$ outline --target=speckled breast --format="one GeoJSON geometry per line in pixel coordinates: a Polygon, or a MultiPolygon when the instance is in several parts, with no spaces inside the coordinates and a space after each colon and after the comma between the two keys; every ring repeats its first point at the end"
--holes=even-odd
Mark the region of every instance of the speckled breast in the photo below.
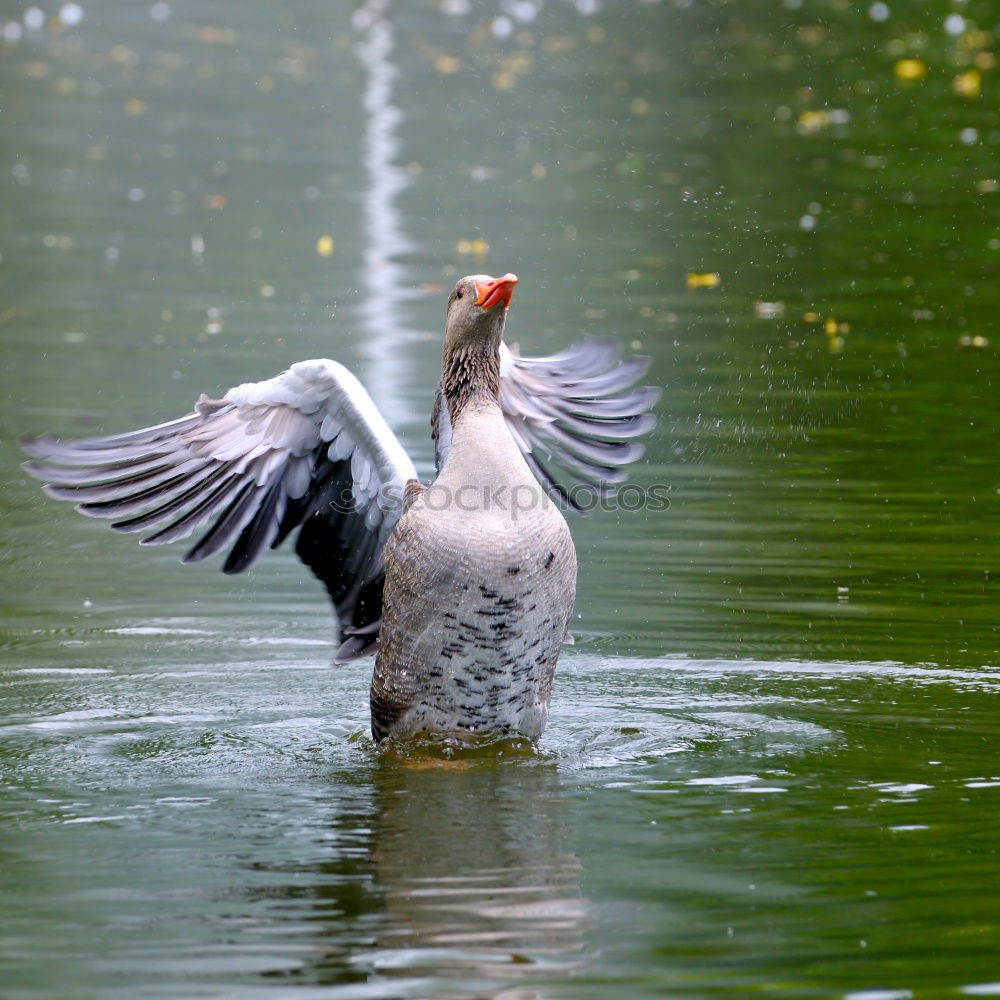
{"type": "Polygon", "coordinates": [[[371,692],[372,730],[375,738],[409,736],[421,732],[495,733],[514,732],[536,739],[545,725],[553,677],[575,598],[576,558],[568,528],[561,514],[549,503],[518,523],[502,513],[455,516],[452,512],[433,511],[419,500],[401,521],[386,550],[387,571],[382,628],[371,692]]]}

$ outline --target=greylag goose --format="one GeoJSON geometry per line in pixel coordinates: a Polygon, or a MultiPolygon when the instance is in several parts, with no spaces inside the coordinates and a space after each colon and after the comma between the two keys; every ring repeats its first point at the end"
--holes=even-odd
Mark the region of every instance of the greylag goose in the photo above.
{"type": "Polygon", "coordinates": [[[553,357],[524,357],[501,341],[516,276],[508,273],[499,279],[477,274],[459,279],[448,300],[442,374],[432,418],[437,477],[429,487],[420,486],[414,465],[359,381],[339,363],[326,359],[298,362],[273,379],[237,386],[218,399],[201,396],[190,414],[168,422],[114,436],[67,441],[44,435],[21,441],[34,460],[24,466],[53,498],[73,501],[84,515],[116,519],[111,527],[122,532],[152,531],[141,544],[165,544],[201,532],[183,560],[190,563],[227,549],[223,572],[238,574],[297,529],[296,553],[325,586],[338,615],[341,643],[334,660],[345,663],[377,647],[371,694],[371,727],[375,740],[425,733],[519,734],[535,740],[545,724],[555,667],[575,600],[576,556],[569,530],[557,505],[579,507],[580,487],[595,495],[622,481],[643,448],[634,439],[651,428],[658,389],[633,387],[649,363],[639,356],[620,362],[614,342],[590,338],[553,357]]]}

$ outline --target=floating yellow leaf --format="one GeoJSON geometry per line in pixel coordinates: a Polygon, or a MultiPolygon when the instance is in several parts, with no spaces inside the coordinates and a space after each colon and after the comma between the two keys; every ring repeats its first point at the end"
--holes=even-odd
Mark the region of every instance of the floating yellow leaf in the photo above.
{"type": "Polygon", "coordinates": [[[981,77],[978,70],[972,69],[959,74],[952,80],[952,88],[956,94],[963,97],[972,98],[979,96],[981,88],[981,77]]]}
{"type": "Polygon", "coordinates": [[[797,131],[803,135],[815,134],[833,125],[846,125],[852,120],[848,109],[834,108],[832,109],[822,109],[804,110],[799,114],[796,125],[797,131]]]}
{"type": "Polygon", "coordinates": [[[826,113],[822,111],[813,111],[804,111],[799,115],[798,122],[798,130],[805,134],[817,132],[824,128],[828,125],[828,117],[826,113]]]}
{"type": "Polygon", "coordinates": [[[334,241],[332,236],[328,235],[323,235],[316,241],[316,251],[319,256],[326,258],[332,255],[334,247],[334,241]]]}
{"type": "Polygon", "coordinates": [[[488,252],[490,248],[488,241],[481,237],[470,239],[465,239],[457,241],[455,249],[458,254],[463,256],[470,255],[478,257],[484,257],[488,252]]]}
{"type": "Polygon", "coordinates": [[[828,317],[824,322],[824,334],[831,340],[841,340],[850,330],[849,324],[845,322],[838,323],[833,317],[828,317]]]}
{"type": "Polygon", "coordinates": [[[685,277],[685,286],[690,290],[701,288],[714,288],[720,285],[721,281],[720,275],[714,272],[698,274],[689,272],[685,277]]]}
{"type": "Polygon", "coordinates": [[[902,81],[913,81],[921,79],[926,74],[926,64],[920,59],[911,58],[909,59],[901,59],[895,63],[893,71],[896,78],[902,81]]]}
{"type": "Polygon", "coordinates": [[[973,335],[961,335],[958,342],[958,346],[962,348],[984,349],[990,345],[989,339],[984,336],[979,334],[973,335]]]}
{"type": "Polygon", "coordinates": [[[450,75],[461,71],[461,64],[460,60],[452,56],[444,54],[440,54],[435,57],[434,62],[435,69],[440,73],[446,75],[450,75]]]}

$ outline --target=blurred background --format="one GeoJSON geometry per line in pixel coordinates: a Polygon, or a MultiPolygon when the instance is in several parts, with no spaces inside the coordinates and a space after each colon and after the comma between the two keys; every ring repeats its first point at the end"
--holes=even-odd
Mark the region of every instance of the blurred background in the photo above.
{"type": "Polygon", "coordinates": [[[996,851],[982,817],[996,806],[998,453],[997,326],[1000,303],[1000,118],[996,8],[986,0],[427,0],[266,4],[103,1],[26,6],[0,0],[0,454],[5,480],[0,578],[7,726],[5,843],[15,872],[4,896],[10,997],[62,996],[69,976],[84,996],[305,996],[553,995],[744,995],[921,997],[959,990],[997,996],[996,851]],[[581,564],[574,648],[562,658],[550,729],[539,752],[429,773],[379,756],[366,738],[369,664],[329,669],[333,628],[322,590],[285,550],[241,578],[178,564],[179,551],[147,550],[45,498],[18,468],[23,433],[106,434],[186,413],[198,395],[271,376],[301,358],[336,357],[363,380],[427,478],[433,469],[428,420],[439,370],[445,296],[459,275],[518,273],[507,336],[527,354],[552,353],[583,335],[609,336],[652,359],[648,380],[665,390],[635,484],[669,487],[669,510],[608,510],[572,522],[581,564]]]}

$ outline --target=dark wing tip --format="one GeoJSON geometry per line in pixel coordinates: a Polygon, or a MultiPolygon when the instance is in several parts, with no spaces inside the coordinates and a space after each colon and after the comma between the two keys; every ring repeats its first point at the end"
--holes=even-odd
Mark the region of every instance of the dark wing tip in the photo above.
{"type": "Polygon", "coordinates": [[[340,645],[335,654],[333,660],[334,665],[342,665],[358,659],[373,651],[376,645],[378,636],[376,631],[375,635],[357,634],[348,635],[340,645]]]}

